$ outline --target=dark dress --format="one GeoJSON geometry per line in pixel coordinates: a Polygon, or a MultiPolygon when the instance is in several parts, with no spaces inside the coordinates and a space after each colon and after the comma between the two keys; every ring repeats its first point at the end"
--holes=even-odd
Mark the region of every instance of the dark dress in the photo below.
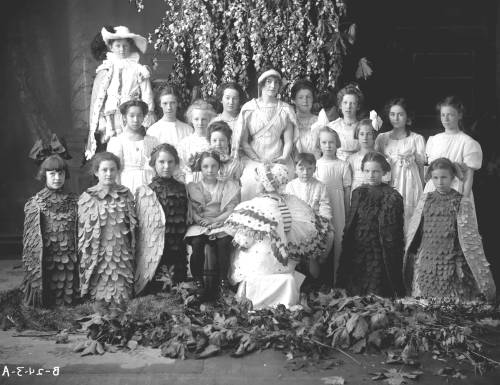
{"type": "MultiPolygon", "coordinates": [[[[177,283],[185,280],[187,272],[187,265],[186,244],[184,238],[187,228],[187,197],[186,188],[184,184],[172,178],[163,178],[156,176],[148,186],[154,191],[165,215],[165,236],[163,253],[158,267],[156,276],[161,276],[165,270],[167,270],[173,266],[173,281],[177,283]]],[[[155,286],[155,280],[150,283],[155,286]]]]}
{"type": "Polygon", "coordinates": [[[377,186],[362,185],[353,191],[351,205],[344,233],[342,254],[340,260],[338,279],[338,286],[345,288],[353,295],[359,295],[374,294],[387,297],[392,296],[399,296],[403,294],[402,267],[404,252],[404,232],[403,228],[404,218],[403,198],[395,189],[385,184],[381,184],[377,186]]]}
{"type": "Polygon", "coordinates": [[[23,262],[26,273],[23,285],[25,305],[47,307],[65,305],[73,305],[78,296],[77,230],[77,199],[76,195],[58,190],[44,188],[26,202],[23,243],[23,262]]]}
{"type": "Polygon", "coordinates": [[[460,207],[462,195],[452,188],[448,194],[442,194],[436,191],[429,193],[424,205],[420,247],[417,254],[414,285],[419,296],[430,297],[456,297],[466,299],[471,299],[478,293],[475,283],[474,278],[465,258],[458,239],[457,224],[457,217],[460,207]]]}

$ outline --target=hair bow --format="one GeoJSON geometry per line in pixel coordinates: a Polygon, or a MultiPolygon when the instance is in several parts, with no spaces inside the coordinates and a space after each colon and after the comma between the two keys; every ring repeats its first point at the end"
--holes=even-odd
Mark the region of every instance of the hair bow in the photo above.
{"type": "Polygon", "coordinates": [[[383,124],[383,120],[380,118],[375,110],[371,110],[369,116],[370,121],[371,119],[372,125],[375,131],[379,131],[383,124]]]}
{"type": "Polygon", "coordinates": [[[52,133],[49,143],[45,143],[42,139],[38,139],[33,146],[29,154],[29,158],[33,159],[37,164],[41,164],[46,158],[52,155],[58,155],[65,160],[72,159],[66,148],[66,144],[63,138],[60,141],[56,134],[52,133]]]}
{"type": "Polygon", "coordinates": [[[201,164],[203,156],[207,154],[207,153],[219,160],[220,160],[219,152],[212,150],[206,150],[208,151],[199,152],[195,152],[197,153],[191,155],[189,158],[187,163],[189,168],[194,172],[201,172],[201,164]]]}

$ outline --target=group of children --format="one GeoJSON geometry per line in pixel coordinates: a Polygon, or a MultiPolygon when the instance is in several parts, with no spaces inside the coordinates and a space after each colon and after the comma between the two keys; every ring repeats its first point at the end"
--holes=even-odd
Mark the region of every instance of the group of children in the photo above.
{"type": "MultiPolygon", "coordinates": [[[[78,198],[63,191],[64,180],[70,176],[65,162],[55,154],[41,163],[40,176],[46,187],[26,203],[23,258],[26,269],[25,302],[35,306],[73,304],[78,297],[94,300],[99,309],[121,306],[134,295],[152,293],[187,279],[187,245],[191,245],[190,271],[197,288],[229,287],[228,278],[241,283],[238,295],[253,299],[262,306],[296,302],[301,279],[294,275],[295,266],[307,261],[304,273],[357,294],[444,296],[472,299],[480,292],[491,300],[496,293],[477,229],[472,190],[473,173],[482,165],[481,146],[462,131],[463,105],[454,97],[446,98],[437,106],[445,132],[429,138],[427,146],[422,136],[411,131],[412,116],[406,101],[400,97],[387,103],[386,114],[393,130],[376,136],[380,125],[369,119],[358,120],[364,96],[356,86],[346,86],[337,95],[339,118],[329,122],[332,113],[323,111],[321,120],[311,113],[315,89],[308,80],[300,80],[291,88],[295,111],[286,109],[288,119],[297,123],[295,132],[289,131],[294,144],[284,143],[292,157],[274,162],[256,162],[255,170],[242,163],[240,155],[239,109],[245,95],[237,83],[222,84],[218,96],[223,110],[218,116],[210,103],[198,99],[186,110],[187,124],[178,119],[179,98],[172,86],[163,87],[158,99],[164,116],[151,126],[152,105],[134,96],[106,113],[114,80],[123,83],[132,48],[144,44],[140,38],[121,27],[101,32],[109,49],[107,67],[98,69],[104,83],[95,87],[99,110],[90,111],[95,120],[89,138],[92,172],[99,181],[78,198]],[[257,197],[240,203],[242,173],[254,174],[257,197]],[[98,124],[102,124],[107,150],[95,153],[98,124]],[[289,165],[293,158],[297,179],[293,179],[289,165]],[[265,290],[264,280],[274,289],[265,290]]],[[[149,95],[148,74],[132,60],[138,81],[134,89],[149,95]]],[[[265,88],[274,96],[281,78],[265,88]]],[[[113,107],[121,98],[114,93],[113,107]]],[[[266,155],[256,154],[256,160],[266,155]]]]}

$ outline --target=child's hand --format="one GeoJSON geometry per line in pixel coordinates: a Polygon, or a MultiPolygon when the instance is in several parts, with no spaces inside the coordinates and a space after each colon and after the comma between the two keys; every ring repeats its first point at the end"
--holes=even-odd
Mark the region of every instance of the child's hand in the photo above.
{"type": "Polygon", "coordinates": [[[219,222],[215,221],[209,226],[209,229],[215,229],[223,226],[223,222],[219,222]]]}
{"type": "Polygon", "coordinates": [[[200,220],[200,224],[203,226],[208,227],[214,223],[215,222],[213,218],[203,218],[200,220]]]}

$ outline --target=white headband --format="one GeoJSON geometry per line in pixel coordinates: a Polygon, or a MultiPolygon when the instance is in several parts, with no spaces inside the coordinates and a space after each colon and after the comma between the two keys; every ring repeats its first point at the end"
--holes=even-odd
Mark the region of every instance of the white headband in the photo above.
{"type": "Polygon", "coordinates": [[[281,82],[282,78],[281,75],[275,70],[274,69],[270,69],[261,74],[259,78],[258,79],[258,84],[262,83],[267,77],[273,76],[279,78],[281,82]]]}

